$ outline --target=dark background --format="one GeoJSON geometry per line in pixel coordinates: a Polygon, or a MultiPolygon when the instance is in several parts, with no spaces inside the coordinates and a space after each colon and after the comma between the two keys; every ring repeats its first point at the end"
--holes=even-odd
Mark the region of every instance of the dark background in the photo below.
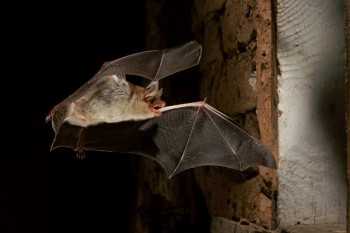
{"type": "Polygon", "coordinates": [[[2,80],[3,125],[2,129],[4,142],[1,158],[1,200],[0,219],[5,222],[0,224],[0,232],[10,233],[15,232],[85,232],[89,230],[95,232],[126,232],[129,211],[134,211],[132,202],[137,185],[134,168],[134,156],[118,155],[109,153],[87,152],[87,160],[76,160],[74,151],[62,148],[50,152],[50,146],[54,136],[51,124],[44,121],[51,108],[72,93],[81,85],[95,74],[103,62],[116,59],[122,56],[141,51],[144,47],[145,7],[141,1],[121,1],[110,5],[106,4],[90,5],[86,2],[82,5],[61,4],[50,1],[50,5],[30,3],[2,6],[1,30],[2,80]]]}

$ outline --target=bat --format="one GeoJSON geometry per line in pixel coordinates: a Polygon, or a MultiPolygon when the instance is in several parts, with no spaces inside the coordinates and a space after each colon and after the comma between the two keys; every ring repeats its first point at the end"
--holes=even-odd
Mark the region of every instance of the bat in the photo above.
{"type": "Polygon", "coordinates": [[[203,47],[195,41],[191,41],[179,46],[162,50],[153,50],[136,53],[103,64],[95,75],[72,94],[52,108],[45,121],[51,121],[55,135],[51,146],[51,150],[61,147],[69,147],[77,152],[78,157],[83,157],[85,150],[103,151],[134,154],[144,156],[155,160],[163,167],[169,179],[182,171],[201,166],[221,166],[242,171],[252,166],[258,165],[276,169],[276,160],[272,153],[257,139],[232,119],[203,101],[167,106],[161,98],[163,88],[159,89],[159,80],[171,75],[199,64],[203,47]],[[143,77],[149,80],[149,84],[145,87],[135,85],[126,80],[126,75],[135,75],[143,77]]]}

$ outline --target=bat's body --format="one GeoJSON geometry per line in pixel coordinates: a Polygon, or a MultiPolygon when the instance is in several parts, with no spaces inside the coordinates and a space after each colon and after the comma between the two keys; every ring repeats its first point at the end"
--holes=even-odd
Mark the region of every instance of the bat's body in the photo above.
{"type": "Polygon", "coordinates": [[[51,148],[64,147],[70,147],[80,153],[86,150],[97,150],[139,154],[156,160],[162,165],[169,177],[187,169],[205,165],[222,166],[242,170],[254,165],[260,165],[272,168],[276,167],[275,158],[266,147],[230,118],[204,102],[187,103],[165,107],[165,102],[161,100],[162,89],[158,89],[158,80],[198,64],[202,48],[197,42],[190,42],[181,46],[169,49],[148,51],[130,55],[104,64],[96,75],[70,96],[54,107],[46,118],[47,121],[52,120],[52,125],[55,132],[55,138],[51,148]],[[152,80],[146,88],[132,84],[126,80],[125,74],[138,75],[152,80]]]}
{"type": "Polygon", "coordinates": [[[89,91],[83,96],[75,101],[67,105],[67,108],[65,120],[71,124],[86,127],[90,125],[95,125],[101,123],[113,123],[131,120],[142,120],[162,115],[159,109],[165,106],[165,102],[160,99],[162,90],[158,90],[158,82],[151,82],[149,86],[145,88],[135,85],[126,81],[124,77],[119,77],[112,75],[104,78],[104,82],[99,83],[91,87],[89,91]]]}

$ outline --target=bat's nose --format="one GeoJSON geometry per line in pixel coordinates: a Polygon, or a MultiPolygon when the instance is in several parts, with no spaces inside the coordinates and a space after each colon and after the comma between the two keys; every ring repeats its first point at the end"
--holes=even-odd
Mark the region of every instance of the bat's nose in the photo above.
{"type": "Polygon", "coordinates": [[[161,100],[159,101],[160,103],[160,108],[162,108],[166,106],[166,102],[161,100]]]}

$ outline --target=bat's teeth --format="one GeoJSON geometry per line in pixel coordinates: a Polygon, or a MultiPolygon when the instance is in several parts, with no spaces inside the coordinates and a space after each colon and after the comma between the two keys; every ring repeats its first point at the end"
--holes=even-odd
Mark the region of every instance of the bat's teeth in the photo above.
{"type": "Polygon", "coordinates": [[[165,106],[165,102],[163,101],[157,101],[157,103],[156,103],[151,107],[155,110],[158,110],[165,106]]]}

